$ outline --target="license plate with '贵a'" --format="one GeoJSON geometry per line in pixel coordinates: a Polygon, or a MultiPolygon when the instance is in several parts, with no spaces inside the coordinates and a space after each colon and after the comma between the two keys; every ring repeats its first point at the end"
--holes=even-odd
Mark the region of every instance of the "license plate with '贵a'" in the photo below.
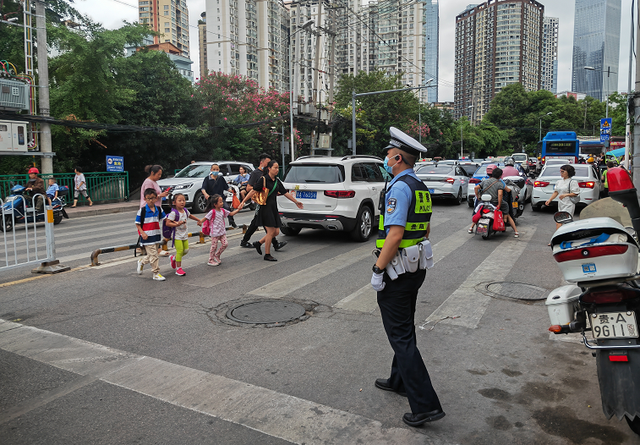
{"type": "Polygon", "coordinates": [[[627,311],[625,312],[611,312],[591,314],[589,318],[591,323],[593,335],[595,339],[634,338],[638,338],[638,328],[634,311],[627,311]]]}

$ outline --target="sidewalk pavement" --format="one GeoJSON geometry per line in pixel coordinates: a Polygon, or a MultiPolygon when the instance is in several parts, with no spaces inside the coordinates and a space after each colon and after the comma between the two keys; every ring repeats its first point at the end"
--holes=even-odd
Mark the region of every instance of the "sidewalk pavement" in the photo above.
{"type": "Polygon", "coordinates": [[[64,208],[70,218],[76,218],[114,213],[118,213],[130,211],[138,210],[139,206],[139,199],[131,199],[126,202],[109,203],[105,204],[94,203],[93,206],[85,205],[73,208],[69,205],[64,208]]]}

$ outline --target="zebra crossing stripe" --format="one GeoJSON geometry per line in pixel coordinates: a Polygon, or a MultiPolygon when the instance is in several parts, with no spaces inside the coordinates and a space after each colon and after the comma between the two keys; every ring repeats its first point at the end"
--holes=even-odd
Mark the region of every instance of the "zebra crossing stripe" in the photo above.
{"type": "MultiPolygon", "coordinates": [[[[78,389],[96,379],[182,408],[249,428],[267,435],[298,444],[313,442],[319,444],[342,443],[356,443],[398,445],[444,445],[443,441],[406,428],[384,427],[381,422],[314,402],[240,381],[153,358],[130,353],[37,328],[0,320],[0,349],[84,376],[57,395],[61,397],[78,389]]],[[[11,417],[17,417],[39,407],[37,402],[28,407],[22,406],[11,417]]],[[[51,396],[47,401],[53,400],[57,396],[51,396]]]]}
{"type": "MultiPolygon", "coordinates": [[[[507,230],[505,240],[496,244],[495,249],[439,307],[429,316],[420,327],[424,328],[430,323],[448,324],[473,329],[477,327],[492,298],[474,290],[479,283],[504,280],[526,248],[536,231],[536,226],[519,226],[520,232],[520,239],[513,238],[511,232],[507,230]]],[[[497,242],[497,237],[485,242],[497,242]]]]}

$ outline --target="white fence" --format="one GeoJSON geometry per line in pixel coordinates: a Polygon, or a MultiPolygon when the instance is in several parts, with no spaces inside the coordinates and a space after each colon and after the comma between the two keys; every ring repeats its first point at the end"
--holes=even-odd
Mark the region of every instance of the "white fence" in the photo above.
{"type": "Polygon", "coordinates": [[[7,197],[5,202],[0,198],[0,208],[2,209],[0,225],[0,236],[2,250],[0,250],[0,272],[10,269],[38,263],[50,262],[55,260],[54,217],[52,207],[46,204],[46,198],[42,194],[37,194],[31,198],[31,207],[25,207],[28,198],[20,195],[7,197]],[[36,212],[36,202],[41,199],[44,204],[40,212],[36,212]]]}

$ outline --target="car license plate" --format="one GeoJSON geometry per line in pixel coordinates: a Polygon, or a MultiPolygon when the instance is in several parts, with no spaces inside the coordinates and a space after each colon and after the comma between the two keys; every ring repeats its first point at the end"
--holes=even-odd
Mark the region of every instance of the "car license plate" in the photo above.
{"type": "Polygon", "coordinates": [[[637,324],[634,312],[630,311],[628,312],[611,312],[595,314],[590,314],[590,320],[592,328],[592,332],[595,339],[633,338],[638,338],[638,333],[637,324]]]}
{"type": "Polygon", "coordinates": [[[586,264],[582,264],[582,267],[583,273],[588,274],[596,273],[596,267],[595,263],[584,263],[586,264]]]}
{"type": "Polygon", "coordinates": [[[513,208],[517,209],[519,205],[518,201],[514,201],[512,204],[513,208]]]}
{"type": "Polygon", "coordinates": [[[316,199],[317,195],[317,191],[297,191],[296,194],[296,198],[303,199],[316,199]]]}
{"type": "Polygon", "coordinates": [[[435,191],[435,189],[431,188],[428,189],[430,194],[433,194],[435,191]]]}

